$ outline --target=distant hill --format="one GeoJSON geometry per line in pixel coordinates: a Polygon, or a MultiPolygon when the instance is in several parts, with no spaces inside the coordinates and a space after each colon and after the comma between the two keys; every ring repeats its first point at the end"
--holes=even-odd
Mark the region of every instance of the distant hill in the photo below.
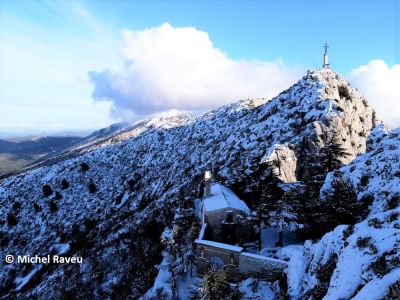
{"type": "Polygon", "coordinates": [[[115,123],[108,127],[97,130],[86,136],[83,136],[77,132],[76,133],[70,132],[60,133],[55,136],[37,136],[33,135],[20,137],[16,137],[0,139],[0,179],[15,175],[23,171],[42,165],[51,164],[62,159],[70,156],[74,153],[78,153],[91,145],[95,145],[119,133],[124,130],[133,126],[129,123],[115,123]],[[80,149],[75,152],[74,149],[80,149]]]}
{"type": "Polygon", "coordinates": [[[20,170],[36,161],[55,154],[82,141],[83,138],[77,137],[75,136],[51,137],[45,136],[47,137],[33,137],[4,140],[0,140],[0,176],[3,175],[20,170]]]}
{"type": "Polygon", "coordinates": [[[95,131],[86,137],[71,136],[45,137],[47,138],[31,136],[30,137],[0,140],[0,142],[4,142],[4,153],[0,145],[0,180],[12,176],[40,167],[52,165],[71,158],[76,157],[88,152],[115,144],[137,136],[149,130],[157,128],[161,129],[165,129],[180,125],[188,121],[191,117],[184,115],[179,115],[161,116],[156,116],[150,119],[143,120],[132,123],[116,123],[104,128],[95,131]],[[39,148],[43,152],[36,153],[39,148]],[[41,141],[46,138],[47,143],[41,141]],[[41,148],[41,144],[46,144],[41,148]],[[32,141],[38,142],[32,144],[32,141]]]}

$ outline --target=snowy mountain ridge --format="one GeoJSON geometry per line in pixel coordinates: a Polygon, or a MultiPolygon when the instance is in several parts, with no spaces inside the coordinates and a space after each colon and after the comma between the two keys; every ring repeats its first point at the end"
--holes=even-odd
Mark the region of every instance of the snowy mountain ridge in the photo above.
{"type": "Polygon", "coordinates": [[[1,295],[16,295],[23,297],[56,298],[80,290],[79,296],[112,297],[138,297],[148,290],[156,274],[155,264],[162,261],[160,237],[165,227],[173,223],[175,213],[182,210],[182,199],[198,198],[203,171],[211,168],[217,179],[226,185],[238,187],[237,193],[246,194],[261,188],[259,184],[266,176],[265,160],[280,162],[274,165],[281,179],[288,182],[303,179],[318,160],[318,151],[335,135],[350,154],[347,162],[366,150],[366,138],[378,121],[365,99],[340,76],[330,69],[311,71],[296,84],[268,102],[249,100],[242,101],[193,117],[172,117],[150,121],[116,136],[118,142],[114,143],[113,137],[79,150],[83,154],[48,166],[42,166],[20,175],[8,178],[0,183],[0,210],[3,217],[0,223],[1,255],[25,253],[47,255],[60,245],[69,244],[69,254],[82,255],[85,261],[81,266],[61,265],[43,268],[40,272],[30,266],[8,265],[1,261],[0,284],[1,295]],[[29,274],[30,280],[16,291],[17,284],[29,274]]]}

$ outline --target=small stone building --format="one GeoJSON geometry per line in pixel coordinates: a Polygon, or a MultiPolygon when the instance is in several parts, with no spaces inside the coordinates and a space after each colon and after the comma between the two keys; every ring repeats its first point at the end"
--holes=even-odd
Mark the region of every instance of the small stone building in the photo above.
{"type": "Polygon", "coordinates": [[[273,280],[279,279],[284,269],[288,266],[286,262],[245,252],[243,247],[238,246],[238,240],[243,238],[239,225],[235,222],[235,218],[240,215],[245,217],[251,212],[244,201],[238,198],[231,189],[218,183],[211,184],[211,174],[208,170],[205,174],[205,181],[204,196],[201,202],[200,209],[196,211],[202,222],[202,226],[198,237],[195,241],[196,245],[197,259],[197,273],[201,275],[210,270],[215,271],[222,269],[227,273],[231,281],[236,282],[240,281],[244,277],[256,277],[267,278],[273,280]]]}
{"type": "Polygon", "coordinates": [[[210,193],[206,194],[201,204],[201,211],[202,223],[208,223],[208,235],[212,240],[230,243],[237,243],[237,227],[234,221],[235,217],[238,215],[246,216],[250,211],[245,202],[237,197],[231,189],[218,183],[210,185],[210,193]]]}

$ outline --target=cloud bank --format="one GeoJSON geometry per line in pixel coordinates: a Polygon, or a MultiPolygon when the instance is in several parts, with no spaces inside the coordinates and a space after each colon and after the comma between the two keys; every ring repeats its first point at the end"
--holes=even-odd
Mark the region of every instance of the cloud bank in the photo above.
{"type": "Polygon", "coordinates": [[[112,101],[112,117],[124,120],[130,120],[173,109],[198,112],[223,105],[239,99],[258,97],[271,98],[295,82],[304,72],[298,68],[287,68],[280,59],[269,62],[232,60],[220,50],[214,47],[207,33],[191,27],[175,28],[166,23],[161,26],[137,31],[123,30],[124,47],[122,53],[125,64],[123,71],[104,70],[100,72],[93,71],[89,72],[89,77],[94,86],[93,97],[95,101],[112,101]]]}
{"type": "MultiPolygon", "coordinates": [[[[111,102],[111,117],[117,120],[129,121],[168,111],[180,111],[199,112],[214,108],[240,99],[261,97],[272,98],[298,80],[305,72],[299,68],[287,68],[280,59],[270,62],[235,60],[231,59],[220,50],[214,47],[207,33],[192,27],[176,28],[166,23],[160,26],[138,31],[124,30],[122,56],[125,65],[121,71],[106,70],[89,72],[90,79],[94,86],[92,95],[94,100],[111,102]]],[[[350,82],[361,91],[377,112],[379,117],[391,128],[400,126],[400,65],[389,66],[382,60],[372,60],[368,64],[352,70],[348,76],[350,82]]]]}
{"type": "Polygon", "coordinates": [[[378,114],[378,117],[387,125],[392,128],[400,127],[400,65],[394,65],[390,67],[382,60],[371,60],[368,64],[352,70],[349,76],[349,80],[354,86],[358,88],[378,114]]]}

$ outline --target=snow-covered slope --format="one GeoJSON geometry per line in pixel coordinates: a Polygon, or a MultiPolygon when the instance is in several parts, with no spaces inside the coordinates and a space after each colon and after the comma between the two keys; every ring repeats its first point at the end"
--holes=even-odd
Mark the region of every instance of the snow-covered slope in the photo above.
{"type": "MultiPolygon", "coordinates": [[[[380,125],[373,133],[371,139],[375,139],[376,136],[380,136],[377,140],[369,143],[370,151],[363,155],[358,157],[349,164],[340,170],[340,175],[343,174],[343,178],[350,182],[355,189],[357,193],[359,201],[371,201],[370,214],[395,208],[399,205],[400,197],[400,128],[389,132],[385,131],[380,125]]],[[[338,173],[329,173],[326,181],[321,191],[322,197],[326,196],[330,193],[332,181],[338,173]]]]}
{"type": "Polygon", "coordinates": [[[353,226],[343,225],[338,226],[333,232],[328,233],[317,243],[313,244],[307,242],[301,254],[292,257],[288,271],[289,295],[295,299],[302,299],[310,297],[314,299],[368,299],[397,299],[400,295],[400,146],[400,128],[387,133],[381,125],[373,132],[369,146],[370,151],[358,157],[349,164],[338,171],[328,174],[326,181],[321,191],[322,198],[332,192],[332,180],[337,176],[341,176],[352,184],[358,194],[358,201],[369,201],[369,215],[367,219],[353,226]]]}
{"type": "Polygon", "coordinates": [[[262,180],[265,168],[263,161],[279,160],[280,176],[286,182],[306,177],[310,157],[318,161],[318,151],[334,133],[339,136],[352,158],[366,149],[366,138],[376,122],[373,111],[358,92],[350,88],[343,78],[330,70],[311,71],[296,84],[265,104],[252,100],[241,101],[195,117],[178,117],[174,121],[166,117],[162,122],[151,120],[145,130],[128,131],[129,138],[116,143],[106,141],[99,146],[91,146],[80,155],[50,166],[44,166],[5,180],[0,184],[1,244],[0,255],[17,254],[46,255],[68,243],[68,254],[83,255],[83,265],[51,265],[38,270],[30,266],[0,262],[0,290],[3,294],[16,293],[22,297],[55,298],[74,292],[78,288],[81,296],[110,297],[137,297],[149,288],[156,273],[155,264],[160,263],[162,246],[159,239],[164,227],[170,224],[182,197],[197,198],[203,171],[211,168],[218,179],[227,185],[244,186],[248,189],[257,188],[257,182],[262,180]],[[290,159],[286,159],[285,151],[290,151],[290,159]],[[25,277],[26,285],[20,284],[25,277]]]}

